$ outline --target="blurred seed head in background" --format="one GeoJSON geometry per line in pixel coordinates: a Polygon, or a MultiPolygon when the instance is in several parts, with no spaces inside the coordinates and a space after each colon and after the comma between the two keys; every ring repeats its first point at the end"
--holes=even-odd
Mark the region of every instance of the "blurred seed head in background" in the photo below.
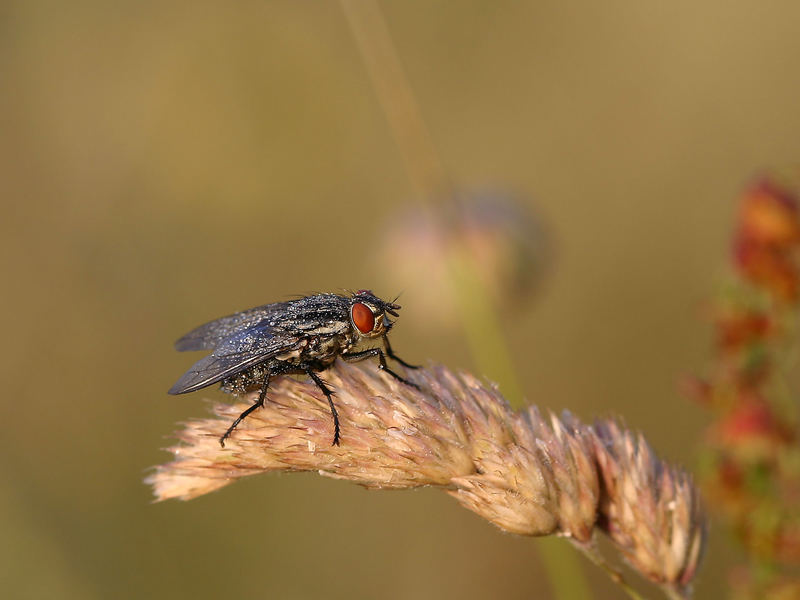
{"type": "Polygon", "coordinates": [[[452,274],[454,260],[468,265],[494,305],[502,311],[528,310],[531,302],[544,283],[554,257],[552,236],[541,215],[536,213],[530,202],[522,203],[514,195],[497,192],[467,192],[442,202],[412,205],[399,210],[388,219],[382,235],[374,269],[384,281],[384,287],[412,290],[417,311],[424,319],[420,326],[453,327],[459,323],[459,302],[457,295],[464,292],[456,283],[452,274]]]}

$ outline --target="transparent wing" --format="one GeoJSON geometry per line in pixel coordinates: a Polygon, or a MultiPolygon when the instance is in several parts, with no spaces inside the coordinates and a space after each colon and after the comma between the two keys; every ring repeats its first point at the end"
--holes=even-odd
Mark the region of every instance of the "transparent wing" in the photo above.
{"type": "Polygon", "coordinates": [[[293,347],[297,339],[282,332],[277,334],[265,323],[241,331],[220,342],[212,353],[195,363],[169,390],[170,395],[188,393],[208,386],[241,372],[282,352],[293,347]]]}
{"type": "Polygon", "coordinates": [[[175,342],[175,348],[179,351],[203,350],[214,349],[222,342],[237,333],[254,327],[261,321],[269,317],[272,313],[284,310],[285,303],[274,303],[249,309],[235,314],[229,315],[202,325],[189,332],[175,342]]]}

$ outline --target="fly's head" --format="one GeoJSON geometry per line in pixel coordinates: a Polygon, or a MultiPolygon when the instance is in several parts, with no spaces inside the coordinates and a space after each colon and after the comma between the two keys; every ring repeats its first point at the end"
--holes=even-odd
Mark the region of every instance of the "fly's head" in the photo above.
{"type": "Polygon", "coordinates": [[[350,300],[350,320],[353,331],[361,338],[374,338],[386,335],[394,323],[389,319],[390,315],[396,317],[398,316],[397,310],[402,307],[392,302],[387,302],[377,297],[369,290],[360,290],[353,295],[350,300]]]}

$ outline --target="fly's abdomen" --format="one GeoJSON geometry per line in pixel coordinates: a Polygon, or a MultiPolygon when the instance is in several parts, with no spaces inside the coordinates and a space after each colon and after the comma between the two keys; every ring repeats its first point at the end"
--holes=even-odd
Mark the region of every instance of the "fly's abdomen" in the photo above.
{"type": "Polygon", "coordinates": [[[265,378],[275,370],[270,367],[269,360],[263,363],[236,374],[222,381],[220,388],[223,392],[238,395],[243,395],[258,388],[262,385],[265,378]]]}

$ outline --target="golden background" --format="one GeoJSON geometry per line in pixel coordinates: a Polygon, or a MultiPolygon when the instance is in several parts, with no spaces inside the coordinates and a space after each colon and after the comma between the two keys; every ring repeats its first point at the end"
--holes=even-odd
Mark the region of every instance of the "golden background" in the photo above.
{"type": "MultiPolygon", "coordinates": [[[[391,339],[401,357],[476,369],[458,328],[437,327],[415,309],[415,299],[429,284],[424,264],[416,279],[385,290],[394,265],[374,263],[383,233],[398,209],[418,202],[345,19],[337,2],[5,2],[0,9],[0,154],[3,372],[0,502],[0,575],[5,598],[34,598],[547,598],[550,590],[539,554],[565,542],[505,536],[436,490],[378,493],[311,475],[260,476],[191,502],[150,504],[150,490],[141,482],[149,467],[170,458],[162,451],[179,421],[204,415],[215,389],[173,398],[165,392],[197,356],[174,353],[172,341],[202,321],[298,293],[368,287],[389,298],[402,291],[403,312],[391,339]]],[[[538,211],[554,241],[553,265],[535,297],[500,316],[526,398],[544,408],[569,409],[584,419],[620,413],[631,427],[641,429],[661,456],[692,467],[707,415],[677,392],[677,380],[705,368],[711,341],[705,308],[722,278],[738,194],[757,173],[796,162],[800,146],[799,5],[794,2],[715,2],[382,2],[384,16],[443,162],[461,189],[508,189],[538,211]]],[[[697,585],[697,598],[720,597],[727,570],[739,557],[723,529],[716,527],[697,585]]],[[[583,563],[596,599],[623,596],[598,569],[583,563]]]]}

